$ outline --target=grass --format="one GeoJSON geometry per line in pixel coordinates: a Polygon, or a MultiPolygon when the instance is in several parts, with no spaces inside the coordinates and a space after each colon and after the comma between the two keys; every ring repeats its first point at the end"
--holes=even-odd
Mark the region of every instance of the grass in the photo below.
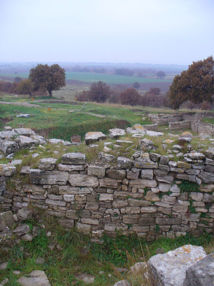
{"type": "Polygon", "coordinates": [[[142,120],[143,110],[141,114],[136,114],[132,109],[127,107],[106,105],[92,103],[82,104],[83,103],[75,104],[71,104],[45,103],[39,102],[37,107],[31,107],[21,106],[10,104],[12,105],[0,104],[0,120],[2,128],[4,122],[14,128],[21,127],[29,127],[40,133],[47,136],[69,140],[71,136],[77,134],[83,137],[87,131],[101,131],[105,133],[111,128],[118,127],[124,128],[135,123],[148,124],[149,120],[142,120]],[[28,113],[32,116],[28,118],[17,118],[16,115],[20,113],[28,113]]]}
{"type": "Polygon", "coordinates": [[[18,286],[16,280],[21,276],[29,273],[34,270],[44,270],[52,286],[63,286],[74,285],[83,286],[85,284],[77,279],[77,275],[81,273],[87,273],[95,276],[95,281],[90,285],[94,286],[103,285],[103,286],[112,285],[118,280],[127,279],[135,286],[139,285],[148,286],[148,282],[143,281],[141,274],[139,276],[128,273],[119,273],[116,267],[124,267],[128,269],[136,262],[148,260],[152,255],[155,255],[160,248],[165,252],[186,244],[203,245],[208,252],[212,252],[214,247],[214,242],[211,234],[204,234],[197,238],[188,235],[174,239],[162,238],[149,243],[144,240],[133,235],[128,237],[117,233],[115,239],[104,235],[102,238],[103,244],[98,244],[91,241],[90,237],[79,233],[74,229],[67,231],[58,225],[55,219],[49,217],[45,217],[41,214],[36,214],[32,220],[27,222],[33,228],[38,227],[38,233],[31,243],[23,241],[17,244],[13,244],[7,252],[3,246],[0,250],[0,262],[9,261],[8,268],[0,272],[0,281],[7,277],[9,281],[7,285],[18,286]],[[36,264],[36,260],[39,256],[44,258],[44,264],[36,264]],[[13,274],[13,270],[18,270],[22,273],[18,276],[13,274]],[[49,230],[53,234],[49,237],[46,235],[49,230]],[[44,222],[47,228],[40,227],[44,222]],[[51,250],[49,246],[53,246],[51,250]]]}

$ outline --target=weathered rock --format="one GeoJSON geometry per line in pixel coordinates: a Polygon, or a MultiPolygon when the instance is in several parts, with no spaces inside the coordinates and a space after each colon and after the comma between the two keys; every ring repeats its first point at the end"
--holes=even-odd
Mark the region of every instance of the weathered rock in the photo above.
{"type": "Polygon", "coordinates": [[[162,136],[165,134],[162,132],[153,131],[149,130],[146,130],[146,135],[153,137],[162,136]]]}
{"type": "Polygon", "coordinates": [[[111,129],[110,128],[109,133],[110,138],[117,138],[121,136],[124,136],[126,133],[124,129],[114,128],[115,129],[111,129]]]}
{"type": "Polygon", "coordinates": [[[186,156],[186,157],[191,159],[194,160],[201,160],[205,159],[205,155],[203,153],[197,152],[189,152],[191,153],[187,153],[186,156]]]}
{"type": "Polygon", "coordinates": [[[184,281],[184,286],[209,286],[214,285],[214,253],[208,255],[207,256],[194,264],[187,269],[186,273],[186,277],[184,281]]]}
{"type": "Polygon", "coordinates": [[[77,174],[71,174],[69,177],[69,181],[71,185],[71,186],[88,187],[97,187],[98,185],[98,179],[96,177],[92,176],[77,174]]]}
{"type": "Polygon", "coordinates": [[[33,184],[48,185],[66,185],[66,184],[68,180],[68,173],[64,172],[56,171],[48,171],[42,172],[38,169],[31,169],[30,176],[31,181],[33,184]]]}
{"type": "Polygon", "coordinates": [[[117,159],[118,167],[124,169],[130,169],[132,166],[133,165],[133,161],[125,157],[118,157],[117,159]]]}
{"type": "Polygon", "coordinates": [[[13,215],[11,211],[8,211],[0,213],[0,231],[2,231],[6,228],[11,228],[14,224],[14,220],[13,215]]]}
{"type": "Polygon", "coordinates": [[[112,169],[108,169],[106,173],[109,178],[120,180],[124,179],[126,176],[126,171],[124,170],[112,169]]]}
{"type": "Polygon", "coordinates": [[[95,176],[99,178],[103,178],[105,176],[105,172],[106,170],[105,166],[91,165],[89,165],[88,168],[88,175],[91,176],[95,176]]]}
{"type": "Polygon", "coordinates": [[[33,271],[28,275],[22,277],[18,279],[18,283],[19,283],[23,286],[51,286],[51,285],[44,271],[36,270],[34,271],[33,271]]]}
{"type": "Polygon", "coordinates": [[[19,135],[28,136],[36,135],[35,134],[35,133],[32,129],[28,128],[17,128],[13,130],[19,135]]]}
{"type": "Polygon", "coordinates": [[[144,179],[148,179],[152,180],[153,178],[153,170],[151,169],[145,169],[141,171],[141,178],[144,179]]]}
{"type": "Polygon", "coordinates": [[[14,165],[10,164],[0,164],[0,176],[4,176],[8,177],[12,176],[15,172],[16,171],[16,167],[14,165]]]}
{"type": "Polygon", "coordinates": [[[86,132],[85,138],[85,142],[87,145],[98,141],[101,140],[106,139],[106,135],[101,132],[88,132],[87,134],[86,132]]]}
{"type": "Polygon", "coordinates": [[[21,236],[26,234],[30,232],[30,228],[29,225],[25,224],[23,224],[19,226],[14,229],[13,231],[16,235],[21,236]]]}
{"type": "Polygon", "coordinates": [[[19,148],[18,144],[14,141],[8,140],[1,140],[0,138],[0,151],[1,151],[5,154],[7,155],[13,153],[19,149],[19,148]]]}
{"type": "Polygon", "coordinates": [[[126,280],[122,280],[117,282],[113,285],[116,286],[131,286],[131,284],[126,280]]]}
{"type": "Polygon", "coordinates": [[[87,284],[89,284],[94,283],[95,277],[91,275],[86,273],[81,273],[83,274],[78,274],[80,275],[76,276],[77,279],[82,281],[87,284]]]}
{"type": "Polygon", "coordinates": [[[165,286],[183,286],[187,269],[198,261],[204,258],[206,254],[203,247],[194,246],[190,245],[186,245],[171,251],[170,251],[165,254],[159,254],[154,256],[149,259],[148,264],[150,275],[154,285],[165,286]]]}
{"type": "Polygon", "coordinates": [[[6,270],[8,266],[8,262],[3,262],[5,263],[1,263],[0,266],[0,270],[6,270]]]}
{"type": "Polygon", "coordinates": [[[74,165],[78,165],[85,164],[85,160],[86,160],[85,154],[80,153],[76,152],[77,153],[68,153],[63,155],[62,158],[62,162],[63,164],[74,165]]]}
{"type": "Polygon", "coordinates": [[[32,216],[32,210],[31,210],[27,208],[21,208],[23,209],[19,209],[17,213],[17,216],[19,220],[23,221],[31,218],[32,216]]]}
{"type": "Polygon", "coordinates": [[[36,140],[26,136],[20,135],[20,136],[16,138],[16,142],[19,144],[20,148],[29,148],[34,145],[38,144],[38,140],[37,142],[36,140]]]}
{"type": "Polygon", "coordinates": [[[57,159],[53,158],[42,158],[41,160],[40,158],[39,165],[39,169],[46,170],[50,171],[54,169],[56,165],[57,159]]]}

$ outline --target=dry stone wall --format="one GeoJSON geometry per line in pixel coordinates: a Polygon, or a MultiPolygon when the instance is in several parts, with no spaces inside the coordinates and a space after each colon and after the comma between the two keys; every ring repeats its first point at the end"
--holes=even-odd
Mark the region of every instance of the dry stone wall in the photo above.
{"type": "Polygon", "coordinates": [[[27,167],[22,167],[21,171],[17,172],[15,167],[8,165],[0,165],[0,211],[12,210],[14,211],[31,206],[38,208],[50,215],[57,217],[60,223],[67,228],[75,226],[82,232],[91,233],[93,238],[97,239],[105,232],[113,236],[117,230],[125,234],[134,233],[149,240],[162,236],[173,238],[190,232],[198,236],[202,231],[213,232],[214,212],[214,162],[213,153],[207,156],[197,152],[191,152],[186,154],[183,161],[173,161],[167,156],[152,153],[140,153],[132,159],[122,157],[118,157],[113,164],[110,155],[101,154],[100,159],[96,164],[87,164],[85,155],[81,153],[69,153],[62,156],[60,162],[53,158],[42,158],[37,169],[31,169],[27,167]]]}

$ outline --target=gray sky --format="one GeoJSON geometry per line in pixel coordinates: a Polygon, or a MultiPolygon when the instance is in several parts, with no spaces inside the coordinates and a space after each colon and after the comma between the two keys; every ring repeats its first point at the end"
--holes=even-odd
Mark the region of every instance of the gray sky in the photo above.
{"type": "Polygon", "coordinates": [[[134,62],[160,64],[190,64],[194,61],[214,55],[214,0],[0,0],[0,62],[13,61],[19,62],[24,61],[51,61],[58,62],[62,61],[81,62],[125,62],[130,63],[134,62]]]}

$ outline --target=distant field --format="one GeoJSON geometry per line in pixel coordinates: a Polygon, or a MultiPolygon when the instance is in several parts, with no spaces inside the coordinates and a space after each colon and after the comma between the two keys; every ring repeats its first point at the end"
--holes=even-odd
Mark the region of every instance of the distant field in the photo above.
{"type": "MultiPolygon", "coordinates": [[[[98,81],[103,81],[107,83],[108,84],[131,84],[135,82],[138,82],[143,84],[146,83],[170,83],[172,79],[168,78],[164,79],[160,79],[153,77],[143,77],[131,76],[127,76],[112,74],[99,73],[89,72],[66,72],[66,79],[69,80],[79,81],[83,82],[90,83],[98,81]]],[[[28,73],[18,73],[20,72],[14,73],[1,73],[0,71],[0,78],[8,78],[14,79],[12,78],[19,77],[26,78],[28,77],[28,73]]]]}

